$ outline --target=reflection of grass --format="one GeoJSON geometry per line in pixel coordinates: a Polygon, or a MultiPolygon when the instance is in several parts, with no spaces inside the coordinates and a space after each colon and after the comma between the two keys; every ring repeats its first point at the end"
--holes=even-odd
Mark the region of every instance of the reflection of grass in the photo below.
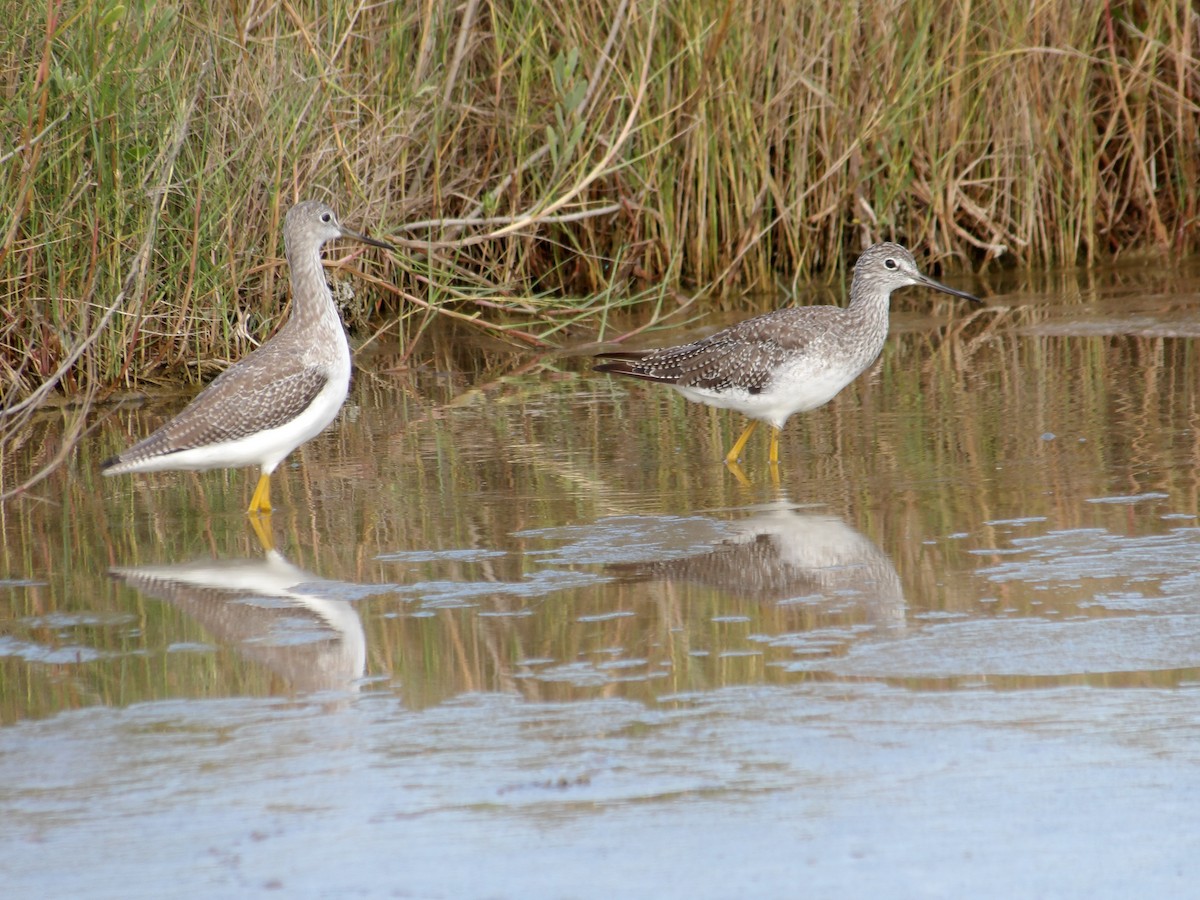
{"type": "Polygon", "coordinates": [[[154,208],[162,214],[144,270],[136,267],[132,293],[90,352],[64,375],[65,390],[209,375],[214,364],[240,356],[275,328],[286,301],[278,226],[297,196],[330,196],[349,223],[397,238],[406,250],[392,260],[355,259],[360,290],[342,304],[353,330],[364,337],[384,328],[411,340],[431,317],[456,316],[525,346],[561,342],[569,328],[603,332],[613,311],[632,303],[672,311],[679,286],[760,292],[842,266],[864,240],[896,236],[924,252],[984,259],[1001,251],[1022,263],[1091,258],[1127,248],[1194,241],[1198,176],[1196,71],[1186,3],[1159,3],[1135,10],[1101,4],[981,4],[953,11],[932,0],[895,5],[676,3],[290,4],[197,6],[181,14],[174,3],[51,2],[22,5],[0,35],[3,150],[0,241],[0,375],[11,397],[22,395],[54,371],[119,293],[154,208]],[[161,155],[180,119],[189,135],[170,166],[161,155]]]}
{"type": "MultiPolygon", "coordinates": [[[[1034,592],[1018,583],[982,584],[974,573],[1023,532],[983,523],[1042,515],[1054,529],[1097,527],[1119,535],[1180,527],[1158,514],[1200,510],[1194,423],[1200,420],[1200,373],[1191,341],[1133,336],[1075,338],[988,329],[984,318],[946,339],[957,318],[923,318],[889,340],[880,364],[825,407],[790,422],[783,435],[782,491],[789,500],[844,518],[888,555],[902,580],[909,622],[926,611],[992,615],[1009,606],[1019,615],[1100,615],[1076,606],[1092,589],[1034,592]],[[1168,494],[1160,509],[1084,502],[1091,498],[1150,491],[1168,494]]],[[[390,378],[364,373],[338,426],[298,450],[276,475],[275,539],[291,562],[322,577],[361,584],[437,581],[513,584],[542,569],[527,529],[589,524],[609,515],[709,515],[774,498],[761,445],[745,467],[755,487],[743,488],[719,462],[740,422],[735,415],[687,403],[667,390],[582,375],[577,362],[546,357],[530,370],[528,357],[463,351],[457,329],[428,335],[437,367],[390,378]],[[458,548],[503,551],[503,556],[415,563],[381,562],[379,553],[458,548]],[[478,402],[456,403],[464,388],[489,385],[478,402]]],[[[227,646],[206,652],[172,651],[174,645],[211,643],[212,637],[182,611],[107,580],[107,568],[257,554],[243,511],[254,479],[243,472],[161,474],[104,480],[97,461],[173,411],[155,405],[111,418],[57,471],[21,499],[0,504],[0,577],[39,583],[0,587],[0,722],[101,703],[125,704],[163,697],[286,694],[287,684],[227,646]],[[95,660],[32,663],[4,649],[8,641],[98,651],[95,660]],[[50,617],[83,613],[87,621],[58,630],[50,617]]],[[[789,652],[748,638],[867,621],[817,606],[767,604],[703,585],[651,582],[576,587],[530,598],[484,593],[471,608],[422,611],[419,596],[385,593],[357,602],[366,632],[370,673],[392,679],[371,689],[396,690],[412,706],[430,705],[467,691],[510,690],[545,700],[611,694],[648,699],[668,692],[803,678],[767,663],[787,661],[789,652]],[[647,659],[645,667],[614,675],[664,671],[666,678],[587,687],[523,676],[553,665],[600,665],[615,659],[647,659]],[[721,656],[721,651],[763,651],[763,656],[721,656]],[[621,609],[634,616],[586,621],[621,609]],[[552,665],[522,667],[530,659],[553,659],[552,665]],[[749,623],[713,621],[742,615],[749,623]]],[[[47,416],[8,462],[26,468],[56,451],[62,422],[47,416]]],[[[1109,678],[1109,683],[1173,683],[1183,676],[1172,672],[1109,678]]],[[[1023,324],[1036,324],[1037,310],[1011,313],[1023,324]]]]}

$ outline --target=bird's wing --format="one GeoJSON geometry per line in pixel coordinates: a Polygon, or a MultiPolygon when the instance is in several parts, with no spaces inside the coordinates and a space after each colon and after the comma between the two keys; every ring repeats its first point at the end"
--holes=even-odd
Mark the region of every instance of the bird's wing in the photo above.
{"type": "Polygon", "coordinates": [[[127,462],[237,439],[284,424],[297,416],[309,406],[327,383],[328,375],[318,367],[311,366],[277,375],[268,368],[250,363],[249,358],[220,375],[178,415],[148,437],[127,449],[110,463],[127,462]]]}
{"type": "Polygon", "coordinates": [[[784,309],[745,320],[701,340],[678,346],[645,351],[624,351],[601,355],[612,361],[597,365],[597,369],[647,380],[709,390],[743,389],[755,394],[765,388],[780,365],[790,356],[799,352],[829,329],[823,306],[784,309]]]}

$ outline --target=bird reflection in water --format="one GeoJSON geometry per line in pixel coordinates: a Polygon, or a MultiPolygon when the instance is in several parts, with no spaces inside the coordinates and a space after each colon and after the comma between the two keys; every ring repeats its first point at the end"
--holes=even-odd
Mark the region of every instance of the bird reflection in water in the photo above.
{"type": "Polygon", "coordinates": [[[294,694],[328,691],[357,691],[366,666],[366,639],[361,619],[351,603],[332,595],[343,587],[339,582],[329,582],[296,566],[265,541],[263,558],[205,559],[186,563],[112,568],[110,575],[144,594],[169,602],[203,626],[220,644],[231,645],[242,658],[263,666],[279,676],[294,694]]]}
{"type": "Polygon", "coordinates": [[[806,509],[782,500],[754,507],[752,515],[725,524],[733,532],[706,552],[679,558],[610,565],[609,572],[625,580],[647,581],[652,580],[679,581],[706,586],[737,596],[764,602],[786,603],[800,600],[853,602],[876,626],[890,630],[905,627],[905,602],[900,578],[889,557],[871,540],[836,515],[806,509]]]}

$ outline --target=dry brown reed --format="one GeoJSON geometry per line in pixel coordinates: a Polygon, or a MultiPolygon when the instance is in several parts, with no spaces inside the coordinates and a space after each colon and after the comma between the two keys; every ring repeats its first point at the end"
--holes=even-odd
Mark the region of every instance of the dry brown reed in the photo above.
{"type": "Polygon", "coordinates": [[[0,38],[0,312],[0,403],[7,407],[49,384],[65,393],[206,375],[272,332],[287,301],[279,234],[283,213],[299,197],[330,198],[348,223],[396,239],[405,251],[392,259],[354,258],[356,292],[342,308],[351,329],[362,336],[388,331],[411,342],[436,315],[457,316],[525,346],[551,345],[603,331],[612,311],[644,303],[671,312],[680,292],[708,291],[736,301],[842,268],[864,244],[897,238],[924,254],[975,266],[1092,262],[1134,250],[1182,254],[1195,249],[1200,158],[1200,18],[1187,0],[1151,3],[1055,0],[1034,4],[934,0],[760,4],[713,0],[648,2],[512,0],[386,4],[235,0],[229,4],[48,0],[17,5],[0,38]],[[153,232],[152,247],[127,294],[121,292],[142,242],[153,232]],[[165,171],[164,150],[182,120],[188,135],[165,171]],[[96,326],[118,295],[122,301],[102,329],[96,326]]]}

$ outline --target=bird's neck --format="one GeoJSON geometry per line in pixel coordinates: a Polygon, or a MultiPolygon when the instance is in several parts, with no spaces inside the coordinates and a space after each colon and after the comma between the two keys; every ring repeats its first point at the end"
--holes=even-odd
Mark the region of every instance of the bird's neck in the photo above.
{"type": "Polygon", "coordinates": [[[848,307],[848,312],[860,317],[871,319],[887,319],[890,302],[890,292],[874,289],[864,284],[861,279],[854,279],[851,284],[849,295],[850,301],[848,307]]]}
{"type": "Polygon", "coordinates": [[[290,323],[293,327],[310,328],[325,324],[336,324],[340,329],[340,321],[324,273],[319,246],[297,248],[289,246],[285,249],[290,272],[293,301],[290,323]]]}

